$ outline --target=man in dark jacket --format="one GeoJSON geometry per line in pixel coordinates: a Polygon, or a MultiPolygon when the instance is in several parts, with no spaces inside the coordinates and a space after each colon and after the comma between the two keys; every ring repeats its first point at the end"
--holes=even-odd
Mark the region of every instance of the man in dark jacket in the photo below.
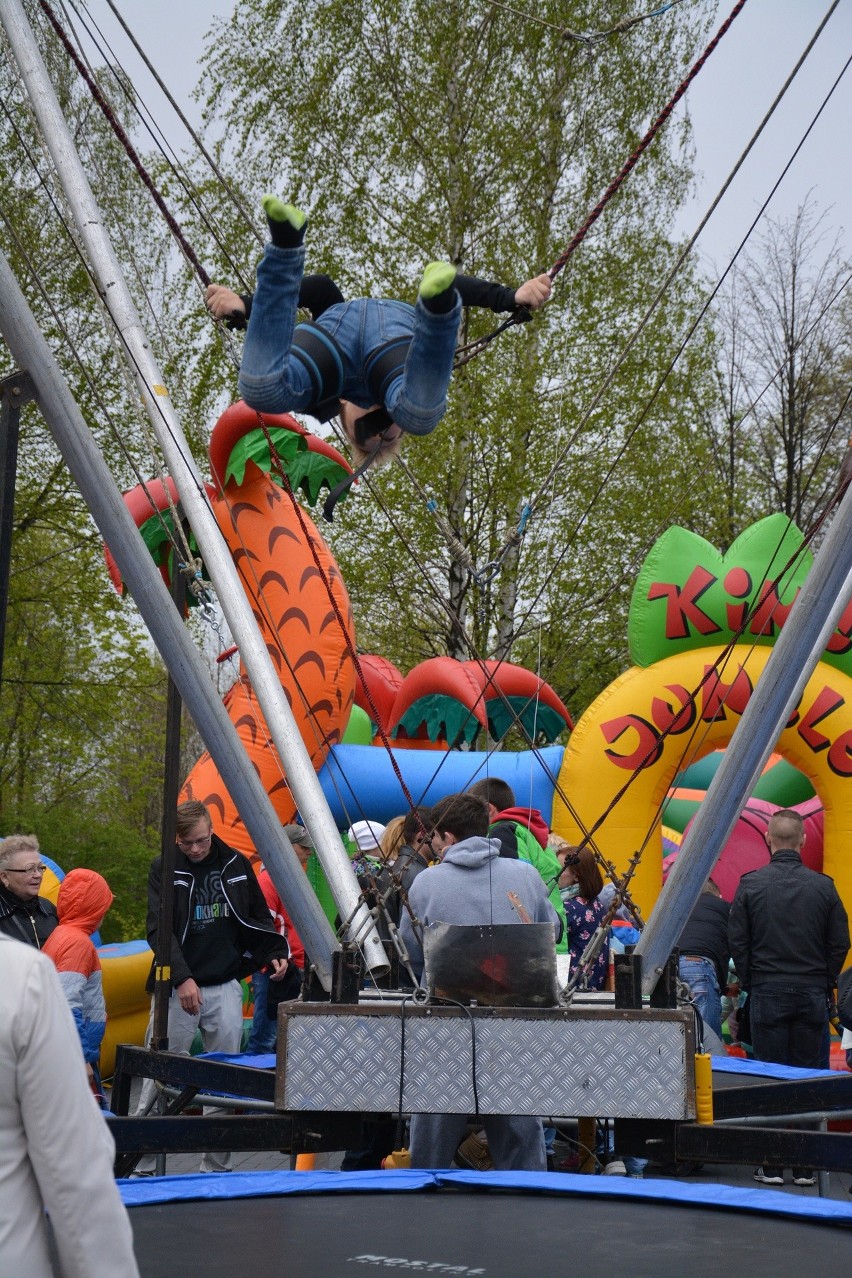
{"type": "Polygon", "coordinates": [[[39,895],[46,866],[41,862],[38,839],[32,835],[11,835],[0,843],[0,931],[13,939],[41,948],[58,923],[57,912],[52,902],[39,895]]]}
{"type": "MultiPolygon", "coordinates": [[[[768,866],[743,876],[732,904],[729,925],[730,950],[743,988],[749,992],[752,1040],[756,1059],[806,1068],[819,1068],[821,1044],[827,1020],[828,1001],[850,946],[847,916],[832,879],[805,867],[800,855],[805,839],[802,817],[796,811],[779,811],[771,817],[766,836],[771,858],[768,866]]],[[[755,1173],[756,1180],[772,1184],[783,1183],[782,1169],[760,1168],[755,1173]]],[[[793,1169],[796,1184],[813,1184],[813,1177],[802,1169],[793,1169]]]]}
{"type": "MultiPolygon", "coordinates": [[[[203,804],[190,800],[177,808],[177,852],[175,864],[170,966],[173,989],[169,1006],[168,1034],[170,1051],[188,1054],[197,1029],[206,1051],[240,1052],[243,1024],[241,978],[263,966],[269,966],[271,982],[285,979],[290,951],[286,938],[278,934],[249,860],[213,834],[210,813],[203,804]]],[[[149,873],[147,929],[149,945],[156,947],[162,872],[161,858],[154,860],[149,873]]],[[[230,1154],[218,1152],[204,1154],[201,1171],[229,1170],[230,1154]]],[[[155,1095],[152,1080],[145,1080],[137,1112],[147,1112],[155,1095]]],[[[152,1174],[154,1159],[142,1159],[136,1174],[152,1174]]],[[[147,988],[153,990],[153,968],[147,988]]],[[[153,1029],[153,1010],[147,1040],[153,1029]]]]}
{"type": "Polygon", "coordinates": [[[721,995],[727,984],[729,956],[728,925],[730,904],[722,899],[718,886],[709,878],[678,940],[680,978],[690,986],[694,1001],[704,1022],[721,1039],[722,1035],[721,1014],[721,995]]]}

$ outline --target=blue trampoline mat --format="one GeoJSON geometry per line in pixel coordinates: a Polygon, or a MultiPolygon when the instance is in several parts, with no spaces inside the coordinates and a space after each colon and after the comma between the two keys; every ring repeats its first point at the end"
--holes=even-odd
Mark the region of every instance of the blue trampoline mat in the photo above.
{"type": "Polygon", "coordinates": [[[438,1189],[495,1190],[641,1201],[764,1213],[852,1225],[852,1204],[825,1198],[797,1197],[765,1188],[689,1183],[679,1181],[579,1175],[574,1173],[486,1172],[399,1169],[391,1171],[340,1172],[336,1171],[267,1171],[176,1175],[140,1180],[117,1181],[126,1207],[195,1200],[217,1200],[305,1194],[412,1192],[438,1189]]]}
{"type": "Polygon", "coordinates": [[[130,1214],[141,1278],[172,1278],[177,1275],[230,1278],[235,1274],[337,1277],[401,1270],[508,1278],[535,1278],[568,1274],[583,1278],[612,1278],[613,1273],[666,1278],[719,1274],[731,1269],[755,1277],[848,1270],[852,1259],[852,1205],[762,1189],[563,1174],[402,1171],[383,1172],[260,1172],[163,1177],[157,1181],[118,1182],[130,1214]]]}

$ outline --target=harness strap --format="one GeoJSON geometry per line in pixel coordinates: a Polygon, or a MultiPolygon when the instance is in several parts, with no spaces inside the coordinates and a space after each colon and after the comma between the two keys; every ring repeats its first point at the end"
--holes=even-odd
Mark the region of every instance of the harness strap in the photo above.
{"type": "Polygon", "coordinates": [[[402,374],[411,341],[410,337],[400,337],[391,340],[373,351],[366,362],[364,371],[365,379],[374,403],[381,405],[385,404],[385,395],[388,388],[395,378],[402,374]]]}
{"type": "Polygon", "coordinates": [[[373,463],[379,454],[378,448],[375,452],[370,452],[360,466],[336,485],[329,493],[323,508],[323,518],[328,522],[332,522],[334,509],[339,499],[346,493],[353,483],[361,477],[373,463]]]}
{"type": "Polygon", "coordinates": [[[336,340],[327,331],[312,323],[306,322],[295,326],[290,353],[300,361],[307,371],[311,380],[314,396],[314,407],[309,411],[323,423],[340,412],[339,399],[344,383],[346,362],[344,352],[336,340]]]}

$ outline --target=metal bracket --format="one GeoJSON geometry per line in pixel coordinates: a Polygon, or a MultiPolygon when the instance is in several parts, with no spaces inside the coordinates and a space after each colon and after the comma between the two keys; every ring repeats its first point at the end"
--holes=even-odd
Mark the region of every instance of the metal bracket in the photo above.
{"type": "Polygon", "coordinates": [[[614,955],[615,993],[615,1008],[642,1009],[642,956],[628,953],[614,955]]]}
{"type": "Polygon", "coordinates": [[[21,370],[16,370],[15,372],[0,380],[0,413],[6,409],[17,410],[37,398],[35,386],[28,372],[21,370]],[[6,401],[5,406],[2,401],[6,401]]]}
{"type": "Polygon", "coordinates": [[[363,965],[358,949],[345,943],[341,948],[332,952],[332,985],[330,993],[324,990],[312,966],[307,969],[303,987],[303,1001],[312,1003],[357,1004],[363,975],[363,965]]]}
{"type": "Polygon", "coordinates": [[[654,1008],[677,1008],[677,985],[679,973],[678,952],[674,950],[666,962],[659,979],[650,996],[650,1006],[654,1008]]]}
{"type": "Polygon", "coordinates": [[[338,1004],[357,1004],[359,1000],[359,993],[363,971],[363,966],[359,952],[353,947],[346,945],[332,955],[332,987],[331,1002],[338,1004]]]}

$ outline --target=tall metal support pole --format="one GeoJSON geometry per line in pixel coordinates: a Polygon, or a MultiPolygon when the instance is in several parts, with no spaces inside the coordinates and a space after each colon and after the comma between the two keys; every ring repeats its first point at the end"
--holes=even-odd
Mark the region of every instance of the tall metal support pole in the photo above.
{"type": "Polygon", "coordinates": [[[13,531],[20,415],[21,408],[34,397],[32,384],[27,373],[17,372],[0,381],[0,683],[2,679],[13,531]]]}
{"type": "MultiPolygon", "coordinates": [[[[176,856],[176,808],[180,785],[180,758],[182,701],[178,687],[170,674],[168,679],[163,788],[163,810],[161,826],[161,850],[162,870],[156,948],[153,1029],[150,1047],[155,1051],[168,1050],[168,1008],[172,990],[171,957],[171,941],[173,929],[174,885],[174,868],[176,856]]],[[[174,552],[172,559],[171,596],[179,616],[183,619],[186,595],[186,582],[179,570],[174,552]]]]}
{"type": "MultiPolygon", "coordinates": [[[[302,818],[311,835],[342,918],[349,921],[348,934],[356,938],[368,969],[387,971],[387,959],[326,801],[269,654],[257,626],[229,552],[208,503],[201,478],[191,454],[159,368],[154,359],[125,280],[30,27],[19,0],[0,0],[0,17],[48,149],[69,202],[79,234],[91,262],[103,302],[113,318],[129,356],[130,366],[209,574],[247,670],[302,818]]],[[[257,848],[266,860],[266,848],[257,848]]]]}
{"type": "Polygon", "coordinates": [[[787,619],[721,763],[685,839],[635,951],[643,959],[643,992],[651,993],[702,889],[778,738],[802,694],[852,594],[852,487],[848,488],[806,580],[787,619]]]}
{"type": "Polygon", "coordinates": [[[169,669],[185,703],[240,812],[255,846],[264,850],[264,860],[279,888],[326,991],[332,987],[332,954],[340,948],[253,766],[249,761],[201,657],[186,630],[103,459],[22,294],[5,256],[0,252],[0,330],[17,364],[28,369],[40,409],[70,472],[113,555],[151,635],[169,669]]]}

